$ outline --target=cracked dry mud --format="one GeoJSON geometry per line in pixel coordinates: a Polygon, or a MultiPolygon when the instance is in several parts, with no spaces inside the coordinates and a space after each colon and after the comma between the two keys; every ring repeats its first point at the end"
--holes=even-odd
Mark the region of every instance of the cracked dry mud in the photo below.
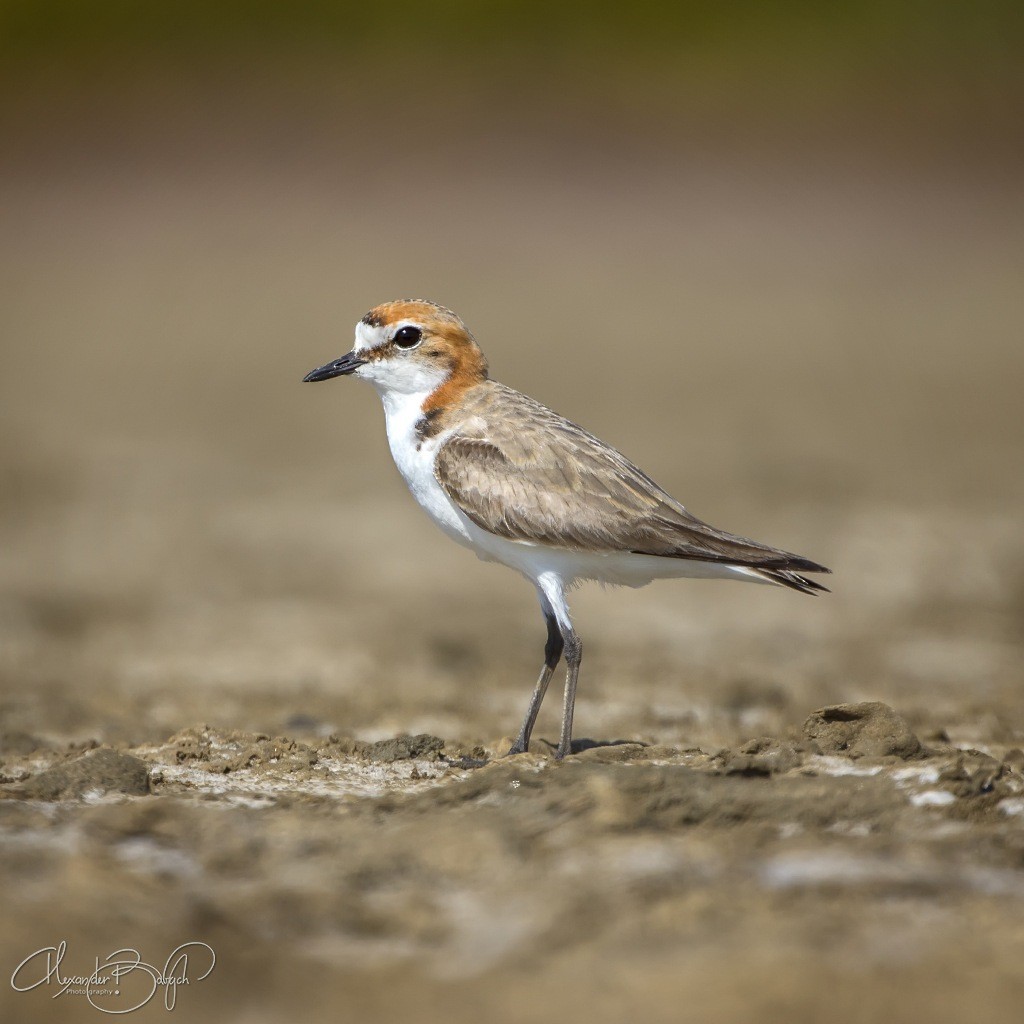
{"type": "MultiPolygon", "coordinates": [[[[871,973],[873,1008],[898,999],[902,977],[936,977],[970,962],[995,1002],[1016,998],[1024,895],[1024,755],[1019,748],[961,749],[938,737],[923,745],[900,714],[878,701],[819,708],[784,740],[765,736],[716,752],[635,742],[579,743],[577,753],[560,764],[544,752],[505,757],[426,734],[366,742],[343,736],[289,738],[195,727],[152,746],[59,750],[23,734],[3,738],[5,781],[0,788],[0,832],[13,842],[0,870],[3,888],[37,916],[33,932],[90,935],[97,917],[111,917],[138,942],[198,935],[222,952],[224,972],[255,1001],[271,997],[281,971],[305,980],[289,997],[299,1018],[336,999],[341,1018],[401,1016],[441,1021],[453,996],[571,1011],[570,991],[629,993],[589,1007],[588,1019],[680,1019],[665,994],[692,974],[706,975],[709,1019],[728,1019],[721,1008],[799,984],[804,1000],[791,1019],[809,1021],[835,1003],[863,1001],[862,978],[871,973]],[[40,898],[43,885],[60,890],[59,903],[40,898]]],[[[955,1020],[958,1012],[920,995],[922,1019],[955,1020]]],[[[212,985],[208,997],[189,991],[206,1013],[219,1005],[212,985]]]]}

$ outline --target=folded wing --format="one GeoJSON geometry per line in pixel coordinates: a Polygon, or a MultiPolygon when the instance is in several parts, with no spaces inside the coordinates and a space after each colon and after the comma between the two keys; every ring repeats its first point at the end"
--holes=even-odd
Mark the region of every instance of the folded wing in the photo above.
{"type": "MultiPolygon", "coordinates": [[[[787,572],[829,572],[809,559],[716,529],[697,519],[621,454],[581,428],[522,395],[505,388],[501,417],[488,417],[487,429],[451,435],[438,449],[434,473],[447,494],[478,527],[508,539],[586,551],[624,551],[663,557],[690,559],[787,572]]],[[[810,581],[800,581],[815,589],[824,589],[810,581]]]]}

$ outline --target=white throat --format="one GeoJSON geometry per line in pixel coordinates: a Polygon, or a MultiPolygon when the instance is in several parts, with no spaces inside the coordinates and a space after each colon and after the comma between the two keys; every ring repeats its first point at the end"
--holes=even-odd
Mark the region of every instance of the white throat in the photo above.
{"type": "Polygon", "coordinates": [[[393,432],[398,431],[415,433],[415,424],[423,415],[422,406],[436,388],[409,393],[397,391],[374,382],[381,399],[385,414],[389,441],[391,441],[393,432]]]}

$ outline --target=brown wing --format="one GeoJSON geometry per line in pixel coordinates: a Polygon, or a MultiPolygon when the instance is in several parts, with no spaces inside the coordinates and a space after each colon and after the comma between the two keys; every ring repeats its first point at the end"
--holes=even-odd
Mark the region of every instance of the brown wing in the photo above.
{"type": "Polygon", "coordinates": [[[437,453],[434,472],[441,486],[478,527],[511,540],[541,543],[575,550],[622,551],[774,569],[826,571],[822,566],[799,556],[712,528],[695,517],[617,451],[540,404],[501,385],[490,384],[487,416],[468,419],[480,426],[447,438],[437,453]]]}

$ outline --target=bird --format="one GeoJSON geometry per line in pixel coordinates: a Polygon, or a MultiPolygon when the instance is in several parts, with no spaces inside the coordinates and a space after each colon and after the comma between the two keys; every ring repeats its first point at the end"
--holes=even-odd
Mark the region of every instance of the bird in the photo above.
{"type": "Polygon", "coordinates": [[[492,379],[482,349],[459,316],[444,306],[425,299],[401,299],[377,305],[357,321],[352,351],[307,373],[303,382],[319,382],[348,375],[371,383],[383,402],[389,446],[395,463],[415,499],[441,530],[484,560],[500,563],[520,573],[535,586],[547,629],[543,665],[509,756],[526,752],[552,675],[564,654],[566,668],[560,736],[555,759],[571,754],[575,700],[583,647],[570,616],[567,595],[576,585],[590,581],[639,588],[657,579],[682,577],[721,578],[776,585],[812,595],[828,589],[803,574],[831,572],[825,566],[793,553],[719,530],[700,520],[617,450],[532,398],[492,379]]]}

